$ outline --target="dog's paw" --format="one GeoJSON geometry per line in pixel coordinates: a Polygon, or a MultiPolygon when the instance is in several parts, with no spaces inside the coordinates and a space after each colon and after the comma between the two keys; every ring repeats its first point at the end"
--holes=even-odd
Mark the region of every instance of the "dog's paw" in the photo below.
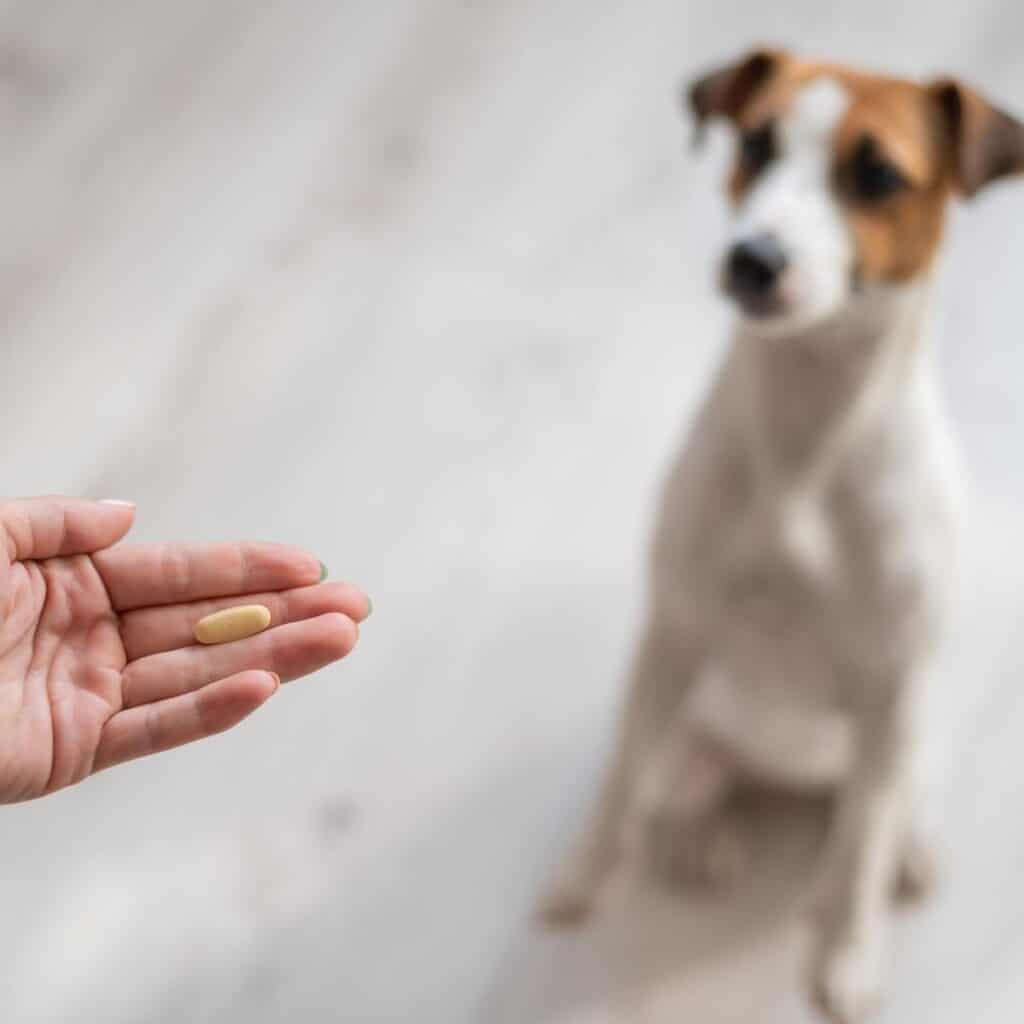
{"type": "Polygon", "coordinates": [[[651,823],[648,838],[648,865],[653,874],[666,880],[694,887],[715,890],[727,889],[735,884],[743,873],[747,862],[746,852],[737,823],[730,816],[719,814],[700,821],[681,822],[670,817],[661,818],[651,823]]]}
{"type": "Polygon", "coordinates": [[[823,948],[812,966],[811,995],[815,1004],[832,1024],[862,1024],[876,1012],[881,1003],[881,966],[879,950],[865,943],[845,942],[823,948]]]}
{"type": "Polygon", "coordinates": [[[921,903],[929,897],[935,888],[940,874],[938,860],[932,848],[921,837],[911,836],[906,842],[901,852],[893,882],[892,894],[894,899],[900,903],[910,905],[921,903]]]}

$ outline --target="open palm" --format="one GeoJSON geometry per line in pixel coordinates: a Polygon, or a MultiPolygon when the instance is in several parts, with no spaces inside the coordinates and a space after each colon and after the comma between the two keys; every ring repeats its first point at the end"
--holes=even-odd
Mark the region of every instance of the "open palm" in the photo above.
{"type": "Polygon", "coordinates": [[[356,588],[343,584],[321,584],[321,563],[302,549],[270,544],[174,545],[118,545],[135,518],[132,505],[62,498],[44,498],[0,502],[0,803],[37,797],[72,784],[103,768],[218,733],[238,723],[276,692],[279,683],[309,673],[347,654],[357,642],[357,623],[369,613],[368,599],[356,588]],[[272,613],[272,628],[257,636],[219,646],[203,647],[193,643],[193,624],[207,613],[239,603],[264,603],[272,613]]]}

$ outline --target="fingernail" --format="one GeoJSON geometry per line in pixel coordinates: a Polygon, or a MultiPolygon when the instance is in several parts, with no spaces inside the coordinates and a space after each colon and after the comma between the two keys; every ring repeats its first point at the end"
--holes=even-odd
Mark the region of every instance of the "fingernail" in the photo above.
{"type": "Polygon", "coordinates": [[[135,502],[118,499],[106,498],[108,499],[100,499],[100,503],[111,505],[135,508],[136,504],[135,502]]]}
{"type": "Polygon", "coordinates": [[[366,616],[369,617],[373,612],[373,603],[371,598],[366,594],[367,610],[366,616]]]}
{"type": "Polygon", "coordinates": [[[320,582],[323,582],[327,578],[328,574],[328,570],[326,565],[322,562],[323,561],[319,562],[320,568],[320,582]]]}
{"type": "Polygon", "coordinates": [[[268,672],[274,681],[275,685],[274,693],[280,688],[281,682],[280,676],[274,672],[268,672]]]}

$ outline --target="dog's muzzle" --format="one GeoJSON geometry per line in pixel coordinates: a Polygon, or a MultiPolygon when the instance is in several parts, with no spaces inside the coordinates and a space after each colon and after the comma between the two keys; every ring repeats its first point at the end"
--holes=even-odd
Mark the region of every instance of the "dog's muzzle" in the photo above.
{"type": "Polygon", "coordinates": [[[727,294],[734,299],[748,315],[762,316],[780,311],[779,282],[788,264],[787,256],[779,241],[773,234],[763,233],[736,242],[728,252],[723,271],[723,287],[727,294]]]}

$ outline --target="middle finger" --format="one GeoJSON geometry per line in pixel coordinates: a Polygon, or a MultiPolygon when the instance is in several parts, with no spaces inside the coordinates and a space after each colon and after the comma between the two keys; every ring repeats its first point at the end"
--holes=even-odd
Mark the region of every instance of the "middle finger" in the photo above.
{"type": "Polygon", "coordinates": [[[313,618],[278,626],[248,638],[219,645],[193,646],[147,656],[129,663],[122,674],[122,698],[124,708],[150,703],[193,691],[213,681],[252,669],[272,670],[285,682],[313,672],[343,657],[353,649],[358,637],[358,628],[352,620],[338,613],[330,613],[313,618]]]}
{"type": "Polygon", "coordinates": [[[128,660],[133,661],[149,655],[195,645],[194,627],[204,617],[227,608],[256,604],[266,606],[271,614],[271,626],[299,621],[332,612],[338,612],[357,622],[363,621],[369,613],[369,603],[365,595],[354,586],[344,583],[325,583],[288,590],[144,608],[124,613],[121,618],[121,634],[128,660]]]}

